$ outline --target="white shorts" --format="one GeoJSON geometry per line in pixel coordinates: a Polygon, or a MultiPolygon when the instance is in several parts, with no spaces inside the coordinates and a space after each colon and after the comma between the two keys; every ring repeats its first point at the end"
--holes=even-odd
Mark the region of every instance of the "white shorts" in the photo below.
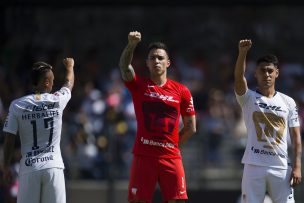
{"type": "Polygon", "coordinates": [[[285,169],[281,169],[245,164],[244,169],[242,183],[242,203],[263,203],[265,196],[267,191],[269,195],[274,203],[295,203],[293,189],[290,185],[291,168],[285,169]]]}
{"type": "Polygon", "coordinates": [[[63,169],[55,168],[49,168],[51,169],[46,169],[25,174],[19,176],[19,189],[17,197],[17,203],[66,203],[65,181],[64,176],[63,169]]]}

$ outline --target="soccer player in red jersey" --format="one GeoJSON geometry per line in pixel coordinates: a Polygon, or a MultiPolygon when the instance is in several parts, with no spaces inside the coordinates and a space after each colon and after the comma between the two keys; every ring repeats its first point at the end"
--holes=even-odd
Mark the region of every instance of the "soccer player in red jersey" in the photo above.
{"type": "Polygon", "coordinates": [[[179,146],[187,140],[190,136],[196,132],[196,124],[195,113],[191,94],[187,87],[179,83],[167,78],[167,69],[170,65],[170,61],[167,48],[165,44],[159,42],[151,43],[148,49],[148,55],[146,63],[150,73],[150,78],[144,78],[137,75],[134,70],[131,64],[133,53],[137,45],[141,40],[141,33],[136,31],[128,34],[128,43],[122,53],[119,64],[122,76],[126,86],[131,93],[134,105],[137,122],[137,132],[133,152],[134,156],[132,162],[129,186],[128,197],[130,203],[151,203],[156,184],[158,182],[165,202],[172,203],[184,203],[187,197],[185,176],[179,146]],[[179,123],[180,115],[182,116],[183,128],[179,130],[179,123]]]}

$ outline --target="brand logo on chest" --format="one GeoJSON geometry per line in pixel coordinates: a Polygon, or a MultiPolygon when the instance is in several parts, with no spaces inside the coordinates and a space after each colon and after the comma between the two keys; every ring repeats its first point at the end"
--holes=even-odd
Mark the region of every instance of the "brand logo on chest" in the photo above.
{"type": "Polygon", "coordinates": [[[169,96],[160,94],[156,92],[148,92],[150,93],[145,93],[144,95],[149,97],[151,98],[155,98],[160,99],[164,101],[168,101],[178,103],[180,102],[178,100],[174,100],[173,96],[169,96]]]}
{"type": "Polygon", "coordinates": [[[259,102],[261,103],[255,102],[255,105],[257,105],[261,108],[268,109],[266,110],[271,110],[281,112],[287,112],[284,110],[280,108],[282,107],[274,105],[269,105],[265,103],[259,102]]]}

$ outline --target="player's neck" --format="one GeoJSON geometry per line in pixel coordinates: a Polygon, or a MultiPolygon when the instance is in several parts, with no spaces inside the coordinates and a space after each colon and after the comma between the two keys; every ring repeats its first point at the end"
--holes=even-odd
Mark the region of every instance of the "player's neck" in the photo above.
{"type": "Polygon", "coordinates": [[[45,89],[41,88],[33,88],[33,92],[36,94],[41,94],[49,92],[45,89]]]}
{"type": "Polygon", "coordinates": [[[163,86],[167,81],[167,77],[164,75],[156,77],[151,76],[151,80],[158,86],[163,86]]]}
{"type": "Polygon", "coordinates": [[[276,91],[274,87],[266,88],[264,88],[258,87],[257,90],[258,93],[266,97],[271,98],[275,95],[276,91]]]}

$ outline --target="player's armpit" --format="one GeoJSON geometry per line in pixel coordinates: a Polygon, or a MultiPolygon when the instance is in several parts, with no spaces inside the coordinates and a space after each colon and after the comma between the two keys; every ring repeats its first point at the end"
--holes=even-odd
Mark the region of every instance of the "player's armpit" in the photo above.
{"type": "Polygon", "coordinates": [[[70,89],[71,91],[74,85],[74,81],[66,80],[64,84],[63,83],[63,87],[66,87],[70,89]]]}
{"type": "Polygon", "coordinates": [[[237,95],[241,96],[245,94],[247,90],[247,83],[246,78],[242,77],[242,79],[235,79],[234,85],[234,89],[237,95]]]}
{"type": "Polygon", "coordinates": [[[131,64],[130,66],[129,64],[128,68],[124,69],[121,68],[120,71],[121,69],[121,74],[124,81],[131,81],[133,80],[135,76],[135,72],[131,64]]]}

